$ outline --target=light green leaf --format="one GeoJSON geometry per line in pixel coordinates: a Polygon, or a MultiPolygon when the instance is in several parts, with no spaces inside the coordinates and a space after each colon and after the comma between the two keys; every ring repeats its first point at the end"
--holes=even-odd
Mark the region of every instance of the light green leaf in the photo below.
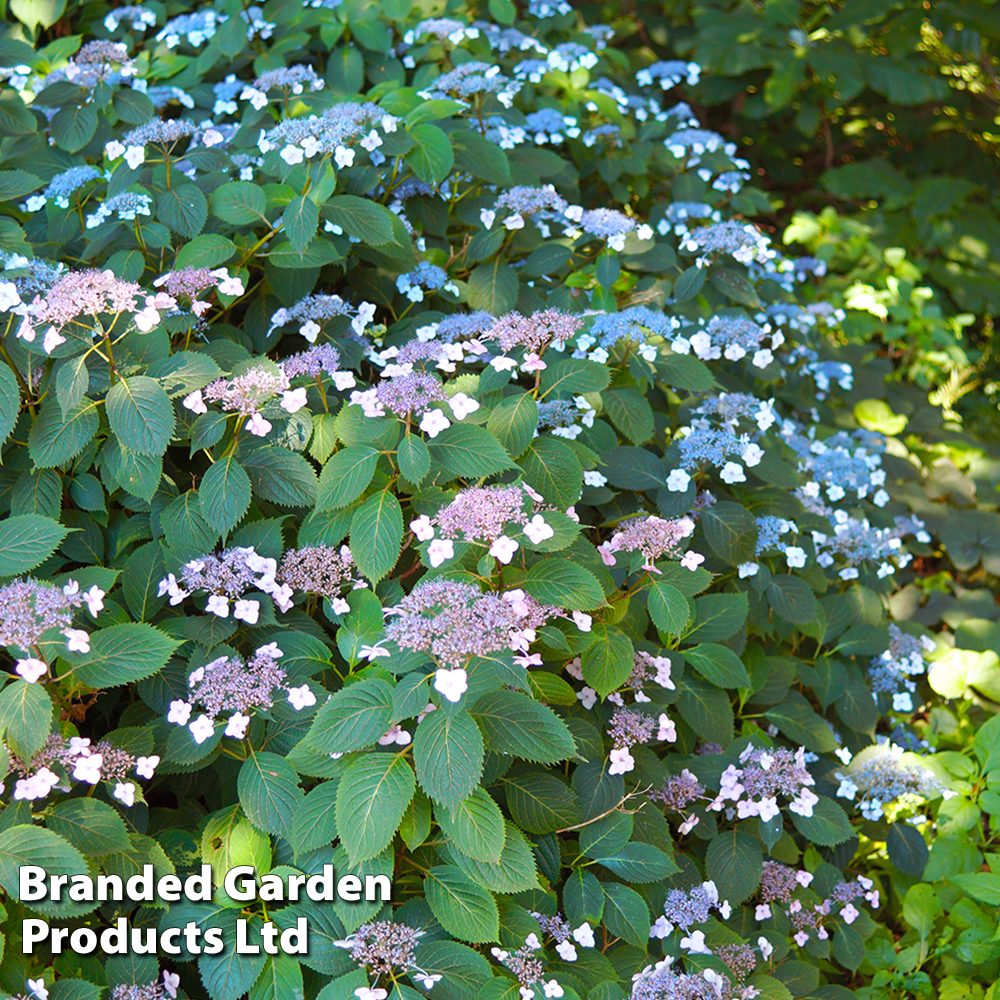
{"type": "Polygon", "coordinates": [[[601,624],[595,625],[593,630],[598,640],[583,653],[581,666],[586,683],[596,691],[601,698],[606,697],[627,681],[634,667],[634,648],[628,637],[618,628],[601,624]]]}
{"type": "Polygon", "coordinates": [[[506,451],[497,439],[486,428],[467,424],[453,424],[431,441],[429,446],[432,457],[453,475],[470,480],[481,478],[515,467],[506,451]]]}

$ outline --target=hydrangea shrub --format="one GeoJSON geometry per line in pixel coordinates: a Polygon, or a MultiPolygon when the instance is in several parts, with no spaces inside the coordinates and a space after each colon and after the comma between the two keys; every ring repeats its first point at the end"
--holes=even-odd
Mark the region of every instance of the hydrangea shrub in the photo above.
{"type": "Polygon", "coordinates": [[[564,3],[492,1],[481,11],[398,0],[78,8],[16,1],[0,49],[2,309],[0,623],[11,664],[0,698],[7,773],[0,823],[0,884],[7,894],[2,988],[17,997],[157,1000],[161,997],[486,1000],[846,997],[862,987],[895,944],[884,909],[925,871],[931,818],[954,797],[954,767],[926,758],[910,721],[931,694],[923,675],[937,644],[914,624],[888,625],[887,607],[912,561],[935,551],[900,457],[898,416],[881,400],[844,408],[857,376],[835,348],[843,312],[823,301],[823,261],[787,256],[755,218],[770,209],[733,144],[703,126],[683,98],[699,67],[626,53],[564,3]],[[32,861],[55,873],[162,874],[253,865],[258,873],[385,876],[389,902],[242,901],[218,890],[212,903],[20,903],[16,865],[32,861]],[[40,912],[65,927],[163,932],[189,923],[227,935],[223,951],[100,957],[72,949],[21,955],[21,919],[40,912]],[[310,927],[308,955],[237,955],[232,930],[241,915],[259,940],[266,924],[310,927]]]}

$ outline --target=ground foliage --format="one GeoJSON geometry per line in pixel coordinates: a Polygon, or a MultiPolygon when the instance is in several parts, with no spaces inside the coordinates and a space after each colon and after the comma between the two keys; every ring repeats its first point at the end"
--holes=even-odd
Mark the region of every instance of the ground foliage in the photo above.
{"type": "MultiPolygon", "coordinates": [[[[0,372],[2,629],[11,667],[0,697],[8,772],[0,823],[0,884],[6,892],[1,987],[12,995],[239,996],[512,998],[962,996],[997,992],[995,824],[1000,782],[997,464],[960,432],[931,357],[894,365],[885,324],[858,330],[865,301],[816,257],[791,257],[768,235],[787,158],[751,160],[684,103],[687,93],[737,93],[742,65],[718,74],[710,35],[666,62],[558,2],[442,10],[406,1],[125,8],[9,0],[0,97],[4,339],[0,372]],[[248,906],[244,917],[313,923],[308,959],[185,955],[176,960],[22,956],[15,866],[26,857],[67,873],[229,869],[387,873],[395,883],[394,904],[248,906]]],[[[243,905],[222,895],[203,907],[46,906],[45,915],[77,925],[232,926],[243,905]]],[[[924,271],[880,251],[888,291],[905,327],[924,271]]],[[[890,70],[868,83],[894,107],[936,97],[941,86],[890,70]]],[[[820,215],[788,236],[819,248],[834,229],[878,249],[861,221],[820,215]]],[[[793,103],[801,67],[789,62],[764,91],[775,113],[793,103]]],[[[787,7],[765,6],[787,36],[787,7]]]]}

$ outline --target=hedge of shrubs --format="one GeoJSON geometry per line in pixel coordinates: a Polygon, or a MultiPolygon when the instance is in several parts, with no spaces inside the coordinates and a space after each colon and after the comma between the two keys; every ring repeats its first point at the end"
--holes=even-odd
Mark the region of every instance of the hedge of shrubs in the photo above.
{"type": "Polygon", "coordinates": [[[845,308],[827,295],[824,259],[791,255],[753,219],[772,210],[751,163],[684,103],[702,68],[615,46],[614,32],[561,2],[492,0],[481,9],[406,0],[287,0],[130,6],[11,0],[0,50],[0,307],[5,325],[0,372],[0,625],[10,661],[0,699],[7,776],[0,815],[0,886],[5,892],[0,990],[38,1000],[157,1000],[162,997],[481,1000],[997,996],[995,817],[1000,811],[1000,698],[997,465],[864,344],[844,342],[845,308]],[[20,901],[20,864],[59,874],[190,874],[209,863],[218,883],[238,864],[275,874],[386,876],[391,902],[244,901],[219,889],[209,902],[20,901]],[[23,921],[42,914],[55,927],[160,933],[192,923],[225,938],[223,950],[102,956],[80,947],[24,947],[23,921]],[[237,954],[235,927],[291,929],[306,918],[309,954],[237,954]]]}

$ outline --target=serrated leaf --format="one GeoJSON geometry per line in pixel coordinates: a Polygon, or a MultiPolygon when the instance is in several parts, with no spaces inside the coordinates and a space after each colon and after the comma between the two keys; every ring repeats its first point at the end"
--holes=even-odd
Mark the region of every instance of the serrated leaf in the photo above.
{"type": "Polygon", "coordinates": [[[804,816],[792,812],[792,820],[797,830],[809,841],[819,846],[832,847],[845,842],[855,834],[848,818],[841,807],[832,799],[821,796],[818,803],[813,806],[812,816],[804,816]]]}
{"type": "Polygon", "coordinates": [[[40,468],[50,468],[64,464],[77,456],[98,431],[99,421],[96,403],[87,399],[64,416],[57,399],[52,399],[42,409],[32,426],[28,436],[28,452],[35,465],[40,468]]]}
{"type": "Polygon", "coordinates": [[[495,750],[538,763],[555,763],[573,756],[576,751],[574,739],[564,721],[551,709],[518,692],[503,690],[488,693],[478,698],[470,712],[483,731],[489,746],[495,750]]]}
{"type": "Polygon", "coordinates": [[[538,405],[534,398],[527,393],[521,393],[504,399],[492,412],[487,423],[487,431],[495,437],[511,456],[516,458],[522,454],[531,442],[536,431],[538,423],[538,405]]]}
{"type": "Polygon", "coordinates": [[[151,625],[140,623],[125,623],[98,630],[90,635],[90,653],[66,654],[67,659],[74,663],[74,674],[77,679],[93,688],[110,687],[150,676],[163,668],[170,656],[180,643],[151,625]]]}
{"type": "Polygon", "coordinates": [[[736,904],[744,902],[755,892],[761,880],[763,857],[759,842],[745,832],[738,830],[731,830],[717,835],[709,845],[706,855],[706,873],[717,885],[720,897],[736,904]]]}
{"type": "Polygon", "coordinates": [[[319,210],[316,204],[311,198],[304,196],[295,197],[286,207],[283,214],[284,230],[293,248],[299,252],[305,251],[317,233],[319,218],[319,210]]]}
{"type": "Polygon", "coordinates": [[[352,863],[365,860],[379,854],[391,841],[398,828],[404,812],[414,794],[415,786],[413,771],[403,754],[371,753],[352,761],[344,771],[338,790],[336,805],[337,828],[341,841],[352,863]]]}
{"type": "Polygon", "coordinates": [[[227,533],[238,524],[248,509],[251,497],[251,484],[248,474],[232,455],[227,455],[214,463],[207,471],[198,490],[201,512],[208,524],[221,533],[227,533]]]}
{"type": "Polygon", "coordinates": [[[470,480],[488,476],[515,467],[507,452],[493,434],[483,427],[466,424],[453,424],[431,441],[429,446],[432,457],[453,475],[470,480]]]}
{"type": "Polygon", "coordinates": [[[457,938],[474,943],[485,943],[498,940],[499,930],[499,914],[496,902],[489,891],[473,882],[457,867],[449,865],[439,865],[426,872],[424,887],[427,901],[435,917],[448,932],[457,938]]]}
{"type": "Polygon", "coordinates": [[[500,809],[484,788],[475,788],[472,794],[450,807],[442,807],[435,811],[438,821],[443,831],[463,854],[476,860],[489,863],[498,863],[501,857],[506,837],[504,820],[500,809]]]}
{"type": "Polygon", "coordinates": [[[69,533],[68,529],[48,518],[37,515],[22,515],[8,518],[0,523],[0,577],[13,576],[30,571],[49,558],[69,533]]]}
{"type": "Polygon", "coordinates": [[[96,857],[130,849],[130,841],[125,822],[114,808],[95,799],[87,798],[73,798],[59,803],[52,809],[46,820],[47,827],[64,838],[84,854],[96,857]]]}
{"type": "Polygon", "coordinates": [[[464,709],[453,713],[433,712],[417,727],[414,739],[413,752],[417,778],[421,787],[433,801],[447,807],[455,805],[473,792],[479,782],[483,766],[484,746],[482,733],[471,716],[464,709]]]}
{"type": "Polygon", "coordinates": [[[393,704],[393,687],[382,678],[364,678],[342,689],[321,705],[304,740],[310,747],[325,753],[343,753],[369,746],[386,733],[390,726],[393,704]]]}
{"type": "Polygon", "coordinates": [[[240,769],[237,786],[239,800],[247,817],[254,826],[268,833],[288,837],[297,812],[303,804],[304,796],[298,785],[298,775],[282,756],[267,752],[251,752],[240,769]]]}
{"type": "Polygon", "coordinates": [[[212,192],[210,201],[213,214],[223,221],[241,226],[249,225],[263,220],[266,208],[266,197],[261,187],[250,182],[236,181],[221,185],[212,192]]]}
{"type": "Polygon", "coordinates": [[[344,507],[356,500],[367,488],[373,478],[379,454],[375,449],[362,445],[346,447],[333,455],[324,466],[320,476],[316,505],[316,510],[320,512],[344,507]]]}
{"type": "Polygon", "coordinates": [[[350,545],[358,570],[374,585],[391,571],[399,558],[403,534],[402,510],[398,501],[392,493],[386,490],[369,497],[356,511],[352,518],[350,530],[350,545]]]}
{"type": "Polygon", "coordinates": [[[751,684],[749,676],[743,664],[733,651],[727,647],[712,643],[704,643],[694,648],[684,650],[684,656],[688,664],[714,685],[721,688],[750,688],[751,684]]]}
{"type": "Polygon", "coordinates": [[[690,620],[691,612],[691,605],[688,599],[677,587],[659,580],[653,580],[649,591],[647,604],[650,617],[657,629],[672,636],[679,636],[690,620]]]}
{"type": "Polygon", "coordinates": [[[604,593],[596,577],[588,570],[565,558],[550,558],[539,562],[532,566],[521,582],[521,586],[526,593],[542,603],[572,610],[590,611],[604,604],[604,593]]]}
{"type": "Polygon", "coordinates": [[[596,691],[602,699],[606,697],[627,681],[634,667],[635,654],[632,643],[623,631],[617,628],[601,624],[593,628],[598,640],[583,653],[581,665],[585,682],[596,691]]]}
{"type": "Polygon", "coordinates": [[[155,380],[146,376],[133,376],[127,379],[121,379],[112,386],[106,397],[106,410],[111,429],[128,448],[140,455],[157,456],[164,454],[174,432],[175,420],[173,405],[161,385],[155,380]]]}
{"type": "Polygon", "coordinates": [[[4,738],[9,747],[24,760],[30,760],[41,747],[51,733],[54,707],[52,700],[43,685],[24,681],[20,679],[13,679],[0,692],[0,728],[4,733],[4,738]]]}
{"type": "Polygon", "coordinates": [[[397,457],[401,473],[407,480],[418,487],[430,470],[430,454],[422,438],[409,432],[398,444],[397,457]]]}
{"type": "Polygon", "coordinates": [[[391,213],[383,206],[373,200],[352,195],[338,195],[328,200],[324,205],[324,212],[334,224],[339,225],[348,236],[352,236],[369,245],[381,246],[394,241],[391,213]]]}

